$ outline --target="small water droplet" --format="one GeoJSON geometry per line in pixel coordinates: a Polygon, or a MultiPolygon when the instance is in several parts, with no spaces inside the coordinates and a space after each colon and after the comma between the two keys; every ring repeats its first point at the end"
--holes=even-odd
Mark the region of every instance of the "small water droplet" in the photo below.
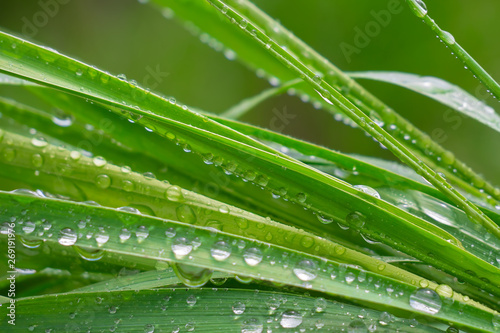
{"type": "Polygon", "coordinates": [[[442,38],[444,42],[451,45],[455,44],[455,40],[454,36],[450,33],[446,31],[442,31],[442,38]]]}
{"type": "Polygon", "coordinates": [[[166,198],[171,201],[178,202],[183,200],[183,197],[182,190],[179,186],[173,185],[166,190],[166,198]]]}
{"type": "Polygon", "coordinates": [[[381,198],[378,192],[374,189],[368,186],[362,185],[355,185],[352,187],[362,192],[379,199],[381,198]]]}
{"type": "Polygon", "coordinates": [[[99,188],[104,189],[108,188],[111,184],[111,178],[107,175],[103,174],[96,176],[96,184],[99,188]]]}
{"type": "Polygon", "coordinates": [[[350,322],[348,328],[348,333],[368,333],[368,331],[367,327],[363,321],[359,319],[357,319],[350,322]]]}
{"type": "Polygon", "coordinates": [[[105,244],[109,240],[109,236],[107,232],[105,230],[101,229],[96,233],[95,238],[96,242],[99,247],[105,244]]]}
{"type": "Polygon", "coordinates": [[[40,148],[46,147],[48,144],[48,143],[45,138],[41,137],[37,137],[39,138],[32,138],[31,142],[33,146],[40,148]]]}
{"type": "Polygon", "coordinates": [[[244,313],[246,307],[245,304],[239,301],[236,301],[232,306],[233,313],[237,315],[240,315],[244,313]]]}
{"type": "Polygon", "coordinates": [[[106,159],[102,158],[104,157],[98,156],[96,157],[94,157],[93,160],[94,165],[98,167],[103,167],[107,163],[106,159]]]}

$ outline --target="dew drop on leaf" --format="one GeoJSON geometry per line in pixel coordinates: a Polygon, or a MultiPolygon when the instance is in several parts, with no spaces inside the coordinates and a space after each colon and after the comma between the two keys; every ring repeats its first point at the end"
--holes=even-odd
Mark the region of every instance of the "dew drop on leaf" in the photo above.
{"type": "Polygon", "coordinates": [[[215,260],[220,261],[226,260],[231,254],[231,245],[224,241],[218,241],[212,246],[211,251],[211,255],[215,260]]]}
{"type": "Polygon", "coordinates": [[[298,263],[293,269],[294,274],[301,280],[304,281],[310,281],[316,278],[317,276],[317,266],[314,261],[310,260],[303,260],[298,263]]]}
{"type": "Polygon", "coordinates": [[[75,231],[70,228],[65,228],[60,231],[58,239],[59,244],[63,245],[64,246],[70,246],[75,244],[77,240],[77,235],[75,231]]]}
{"type": "Polygon", "coordinates": [[[303,319],[301,314],[295,311],[291,310],[290,311],[286,311],[282,314],[280,322],[280,325],[284,328],[295,328],[299,326],[302,322],[303,319]]]}
{"type": "Polygon", "coordinates": [[[258,248],[252,247],[253,248],[249,248],[244,252],[243,256],[246,263],[250,266],[255,266],[259,264],[262,260],[262,256],[263,257],[261,252],[258,248]]]}
{"type": "Polygon", "coordinates": [[[240,301],[236,301],[232,306],[233,313],[237,315],[240,315],[244,313],[246,307],[245,304],[240,301]]]}
{"type": "Polygon", "coordinates": [[[96,176],[96,184],[98,188],[104,189],[108,188],[111,184],[111,178],[107,175],[103,174],[96,176]]]}
{"type": "Polygon", "coordinates": [[[353,187],[358,190],[376,198],[380,199],[381,198],[378,192],[374,189],[368,186],[362,185],[354,185],[353,187]]]}
{"type": "Polygon", "coordinates": [[[187,255],[192,251],[193,247],[192,243],[186,238],[184,237],[177,237],[173,242],[171,247],[176,257],[177,258],[181,258],[187,255]]]}
{"type": "Polygon", "coordinates": [[[354,320],[349,323],[347,332],[350,333],[368,333],[368,330],[365,324],[362,320],[358,319],[354,320]]]}
{"type": "Polygon", "coordinates": [[[107,163],[106,159],[102,158],[104,157],[98,156],[96,157],[94,157],[93,160],[94,165],[98,167],[103,167],[107,163]]]}
{"type": "Polygon", "coordinates": [[[435,314],[439,312],[441,308],[442,304],[440,297],[436,292],[430,289],[425,288],[423,289],[419,289],[410,295],[410,306],[415,309],[429,314],[435,314]]]}

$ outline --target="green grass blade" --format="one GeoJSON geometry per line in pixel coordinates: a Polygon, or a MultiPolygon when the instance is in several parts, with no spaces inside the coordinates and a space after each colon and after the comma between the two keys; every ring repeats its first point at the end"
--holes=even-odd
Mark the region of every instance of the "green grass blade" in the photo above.
{"type": "Polygon", "coordinates": [[[471,326],[487,331],[493,329],[491,318],[493,314],[491,310],[445,287],[439,287],[428,281],[415,282],[418,286],[402,283],[352,266],[342,265],[326,259],[312,256],[293,250],[285,249],[272,245],[188,224],[110,209],[45,198],[15,194],[0,193],[2,218],[14,215],[19,217],[15,222],[14,230],[26,239],[43,239],[47,242],[101,249],[107,251],[208,268],[268,281],[274,281],[318,291],[335,294],[373,303],[388,304],[393,308],[413,312],[419,305],[412,300],[420,293],[433,295],[437,311],[431,310],[421,311],[424,316],[429,316],[467,327],[471,326]],[[138,226],[135,235],[124,241],[122,236],[123,228],[133,228],[138,226]],[[94,218],[82,228],[78,227],[80,220],[89,215],[94,218]],[[49,231],[44,231],[42,216],[52,223],[49,231]],[[421,288],[435,288],[439,294],[421,288]],[[467,316],[459,315],[459,307],[467,316]],[[394,290],[398,290],[398,298],[393,295],[394,290]],[[214,252],[214,248],[220,248],[222,252],[214,252]],[[142,234],[144,230],[148,230],[146,236],[142,234]],[[50,207],[50,213],[43,207],[50,207]],[[20,213],[25,210],[26,216],[20,213]],[[452,302],[447,298],[454,298],[452,302]]]}
{"type": "MultiPolygon", "coordinates": [[[[411,138],[416,143],[405,147],[421,157],[427,156],[426,162],[434,168],[440,167],[442,171],[451,182],[461,185],[470,183],[482,192],[476,192],[485,199],[500,199],[500,189],[496,188],[428,136],[399,115],[319,54],[281,25],[248,1],[238,1],[237,6],[253,23],[258,22],[259,28],[279,44],[285,46],[287,50],[303,63],[313,68],[319,76],[324,75],[324,79],[336,89],[340,91],[369,117],[382,124],[385,129],[402,141],[411,138]],[[428,157],[426,152],[432,152],[428,157]]],[[[188,30],[196,34],[202,31],[216,38],[238,54],[238,59],[258,72],[258,76],[262,73],[272,82],[280,81],[285,82],[298,77],[281,64],[277,64],[277,59],[256,44],[240,42],[244,37],[245,29],[234,29],[229,22],[221,20],[203,1],[184,0],[180,1],[164,0],[155,0],[155,3],[171,8],[180,19],[190,21],[188,30]]],[[[340,109],[334,107],[319,97],[314,90],[309,87],[298,89],[302,100],[309,101],[316,105],[320,105],[325,109],[334,114],[336,119],[347,119],[340,109]]],[[[227,4],[232,4],[236,1],[230,0],[227,4]]]]}
{"type": "MultiPolygon", "coordinates": [[[[290,70],[300,76],[319,92],[319,94],[329,103],[338,107],[342,110],[359,126],[376,139],[383,144],[400,159],[419,173],[428,181],[449,197],[452,201],[460,207],[477,223],[481,224],[495,236],[500,237],[500,227],[493,222],[473,204],[464,197],[450,185],[448,184],[446,180],[413,155],[407,148],[385,131],[377,124],[369,118],[353,104],[309,68],[295,58],[252,23],[236,10],[239,6],[235,5],[236,8],[230,8],[223,2],[219,0],[209,0],[209,2],[229,19],[240,25],[244,22],[244,31],[253,38],[254,42],[259,44],[280,61],[290,67],[290,70]]],[[[239,27],[234,23],[234,30],[239,27]]]]}
{"type": "Polygon", "coordinates": [[[498,100],[500,100],[500,86],[480,65],[473,57],[469,55],[463,47],[457,42],[452,34],[441,29],[438,25],[428,14],[427,6],[423,0],[406,0],[409,6],[415,15],[419,18],[436,33],[441,40],[465,65],[485,86],[494,97],[498,100]]]}
{"type": "Polygon", "coordinates": [[[395,72],[353,72],[347,73],[353,78],[367,79],[390,83],[409,89],[433,99],[465,115],[478,121],[496,131],[500,133],[500,118],[491,107],[480,101],[459,87],[441,79],[433,77],[424,77],[414,74],[395,72]]]}
{"type": "Polygon", "coordinates": [[[274,96],[284,92],[290,88],[303,82],[301,79],[297,79],[288,82],[284,84],[277,87],[271,88],[264,91],[255,96],[242,100],[241,102],[222,113],[220,116],[230,119],[236,119],[240,118],[245,114],[267,99],[274,96]]]}
{"type": "MultiPolygon", "coordinates": [[[[496,268],[478,260],[462,249],[456,239],[448,233],[389,204],[358,191],[345,182],[319,172],[248,137],[177,105],[172,104],[129,83],[52,51],[27,42],[22,43],[13,36],[1,34],[5,45],[18,45],[13,49],[0,49],[0,68],[12,74],[46,85],[55,87],[123,108],[142,115],[140,119],[124,111],[123,115],[171,140],[176,139],[178,144],[189,144],[196,153],[198,166],[204,159],[213,167],[221,165],[215,157],[220,157],[224,168],[235,165],[231,172],[264,188],[270,193],[276,193],[297,204],[296,210],[303,206],[319,214],[329,216],[342,224],[349,223],[351,215],[360,213],[376,223],[366,223],[364,227],[370,229],[365,234],[448,271],[455,271],[457,252],[467,260],[479,276],[459,271],[459,275],[474,284],[490,290],[498,289],[490,283],[496,274],[496,268]],[[422,239],[408,244],[408,234],[419,233],[422,239]],[[16,66],[9,65],[19,52],[26,55],[16,61],[16,66]],[[165,117],[153,113],[149,110],[161,110],[165,117]],[[450,241],[457,246],[449,249],[450,241]],[[447,245],[441,248],[434,243],[447,245]],[[260,181],[264,175],[265,185],[260,181]],[[478,278],[485,277],[489,283],[478,278]],[[108,84],[103,85],[103,77],[108,84]],[[438,256],[435,250],[442,251],[438,256]],[[444,258],[450,258],[447,263],[444,258]]],[[[325,227],[314,218],[315,223],[307,223],[315,216],[309,215],[309,220],[301,222],[300,227],[321,234],[328,233],[334,237],[340,230],[331,224],[325,227]]],[[[94,185],[84,188],[95,197],[100,195],[94,185]]],[[[85,194],[77,187],[73,187],[73,195],[78,198],[85,194]]],[[[253,194],[262,198],[262,190],[253,194]]],[[[15,175],[16,170],[11,168],[9,172],[15,175]]],[[[357,229],[356,222],[350,226],[357,229]]],[[[487,216],[478,211],[482,218],[487,216]]],[[[36,177],[30,177],[35,184],[36,177]]],[[[138,203],[142,198],[135,197],[138,203]]]]}
{"type": "Polygon", "coordinates": [[[313,330],[320,328],[359,330],[365,330],[369,327],[376,327],[379,332],[441,332],[439,330],[412,320],[398,318],[388,314],[328,300],[282,293],[264,292],[256,293],[252,291],[233,289],[200,289],[196,290],[170,289],[161,289],[138,292],[134,291],[67,294],[18,299],[18,317],[24,319],[16,322],[16,326],[10,327],[3,320],[1,327],[13,332],[30,330],[75,331],[85,331],[156,332],[194,331],[199,332],[263,332],[271,330],[275,332],[284,332],[292,329],[313,330]],[[380,324],[385,319],[388,323],[380,324]]]}

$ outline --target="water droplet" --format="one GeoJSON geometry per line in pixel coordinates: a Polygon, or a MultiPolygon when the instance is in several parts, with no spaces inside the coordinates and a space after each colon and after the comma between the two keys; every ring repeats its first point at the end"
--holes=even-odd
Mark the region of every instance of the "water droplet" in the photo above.
{"type": "Polygon", "coordinates": [[[263,329],[263,325],[258,318],[251,318],[244,321],[243,321],[241,329],[241,333],[262,333],[263,329]]]}
{"type": "Polygon", "coordinates": [[[195,305],[197,301],[197,299],[195,295],[190,295],[186,300],[187,304],[191,307],[195,305]]]}
{"type": "Polygon", "coordinates": [[[152,324],[148,324],[144,326],[144,333],[154,333],[155,329],[155,326],[152,324]]]}
{"type": "Polygon", "coordinates": [[[173,264],[172,267],[176,275],[183,284],[189,287],[200,287],[206,284],[210,279],[212,277],[213,271],[207,268],[188,265],[182,264],[173,264]]]}
{"type": "Polygon", "coordinates": [[[293,269],[294,274],[301,280],[304,281],[309,281],[315,279],[317,276],[317,266],[314,261],[307,259],[308,260],[303,260],[298,263],[293,269]]]}
{"type": "Polygon", "coordinates": [[[352,272],[348,272],[345,276],[345,282],[346,280],[347,284],[351,284],[353,281],[354,283],[354,281],[356,277],[354,273],[352,272]]]}
{"type": "Polygon", "coordinates": [[[183,200],[183,198],[182,189],[178,186],[173,185],[168,188],[166,192],[166,198],[171,201],[178,202],[183,200]]]}
{"type": "Polygon", "coordinates": [[[70,246],[75,244],[77,240],[77,233],[70,228],[65,228],[60,231],[60,233],[58,239],[59,244],[63,245],[64,246],[70,246]]]}
{"type": "Polygon", "coordinates": [[[244,259],[246,263],[250,266],[254,266],[258,265],[261,261],[263,256],[262,257],[262,252],[257,248],[253,247],[248,249],[244,252],[244,259]]]}
{"type": "Polygon", "coordinates": [[[125,191],[129,192],[133,191],[135,187],[134,183],[128,180],[122,180],[122,187],[125,191]]]}
{"type": "Polygon", "coordinates": [[[354,185],[353,187],[358,190],[376,198],[380,199],[381,198],[378,192],[374,189],[368,186],[362,185],[354,185]]]}
{"type": "Polygon", "coordinates": [[[346,220],[347,224],[356,228],[363,228],[363,227],[365,224],[366,220],[365,216],[358,212],[351,212],[346,216],[346,220]]]}
{"type": "Polygon", "coordinates": [[[52,118],[53,123],[61,127],[68,127],[72,125],[73,121],[72,117],[68,116],[61,118],[54,116],[52,118]]]}
{"type": "Polygon", "coordinates": [[[191,206],[187,205],[181,205],[176,208],[176,212],[178,220],[181,222],[185,222],[188,223],[193,224],[197,221],[196,215],[191,206]]]}
{"type": "Polygon", "coordinates": [[[240,315],[244,313],[246,307],[245,304],[239,301],[236,301],[232,306],[233,313],[237,315],[240,315]]]}
{"type": "Polygon", "coordinates": [[[128,240],[131,236],[131,231],[125,228],[123,228],[120,233],[119,238],[120,238],[120,242],[123,243],[128,240]]]}
{"type": "Polygon", "coordinates": [[[450,33],[446,31],[443,31],[442,34],[442,38],[444,42],[451,45],[455,44],[455,40],[454,36],[450,33]]]}
{"type": "Polygon", "coordinates": [[[94,165],[98,167],[103,167],[107,163],[106,159],[102,158],[104,157],[98,156],[96,157],[94,157],[93,160],[94,165]]]}
{"type": "Polygon", "coordinates": [[[441,284],[436,288],[436,292],[441,296],[447,298],[452,298],[454,293],[453,289],[449,286],[445,284],[441,284]]]}
{"type": "Polygon", "coordinates": [[[417,17],[422,18],[426,16],[428,11],[425,2],[422,0],[409,0],[409,4],[413,12],[417,17]]]}
{"type": "Polygon", "coordinates": [[[229,212],[229,207],[225,205],[221,205],[219,208],[219,212],[224,214],[228,214],[229,212]]]}
{"type": "Polygon", "coordinates": [[[96,184],[99,188],[104,189],[108,188],[111,184],[111,178],[107,175],[103,174],[96,176],[96,184]]]}
{"type": "Polygon", "coordinates": [[[95,250],[84,248],[77,246],[76,245],[75,250],[84,260],[91,261],[96,261],[101,259],[104,255],[105,251],[103,250],[95,250]]]}
{"type": "Polygon", "coordinates": [[[296,311],[290,310],[291,311],[286,311],[282,314],[280,322],[280,325],[284,328],[294,328],[299,326],[302,322],[302,315],[296,311]]]}
{"type": "Polygon", "coordinates": [[[109,240],[109,236],[107,232],[105,230],[101,229],[96,233],[95,238],[96,242],[99,247],[105,244],[109,240]]]}
{"type": "Polygon", "coordinates": [[[316,298],[314,302],[316,312],[321,313],[319,312],[323,312],[326,308],[327,306],[327,302],[324,298],[320,297],[318,298],[316,298]]]}
{"type": "Polygon", "coordinates": [[[41,155],[39,154],[34,154],[32,157],[32,162],[34,167],[41,167],[43,164],[43,159],[41,155]]]}
{"type": "Polygon", "coordinates": [[[75,161],[79,160],[81,157],[82,156],[80,152],[78,151],[71,151],[70,154],[70,158],[75,161]]]}
{"type": "Polygon", "coordinates": [[[137,242],[140,243],[142,243],[149,235],[149,231],[147,227],[145,226],[139,226],[136,231],[137,242]]]}
{"type": "Polygon", "coordinates": [[[211,254],[214,259],[218,261],[222,261],[227,259],[231,254],[231,245],[224,241],[219,241],[215,243],[211,249],[211,254]]]}
{"type": "Polygon", "coordinates": [[[358,319],[357,319],[350,322],[348,328],[348,333],[368,333],[368,330],[365,324],[362,320],[358,319]]]}
{"type": "Polygon", "coordinates": [[[319,214],[317,214],[317,217],[320,222],[324,224],[328,224],[333,222],[333,218],[330,217],[325,215],[319,214]]]}
{"type": "Polygon", "coordinates": [[[38,147],[40,148],[45,147],[49,144],[48,143],[45,138],[40,137],[38,138],[32,138],[31,142],[33,146],[38,147]]]}
{"type": "Polygon", "coordinates": [[[171,248],[175,255],[178,259],[185,257],[187,255],[192,251],[193,247],[192,243],[187,239],[184,237],[177,237],[173,242],[171,248]]]}
{"type": "Polygon", "coordinates": [[[439,312],[441,308],[442,304],[440,297],[436,292],[430,289],[425,288],[423,289],[419,289],[410,295],[410,306],[415,309],[423,312],[431,314],[435,314],[439,312]]]}

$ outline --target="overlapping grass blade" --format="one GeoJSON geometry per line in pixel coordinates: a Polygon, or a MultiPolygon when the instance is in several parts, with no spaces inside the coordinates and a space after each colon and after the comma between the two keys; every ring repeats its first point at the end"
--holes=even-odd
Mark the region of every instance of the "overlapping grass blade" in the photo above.
{"type": "MultiPolygon", "coordinates": [[[[426,163],[434,167],[440,166],[448,179],[456,184],[471,183],[486,193],[478,192],[474,193],[488,199],[488,195],[500,200],[500,191],[442,147],[428,136],[420,131],[386,105],[376,98],[345,74],[282,26],[259,9],[249,1],[230,1],[226,4],[235,6],[247,17],[240,27],[246,26],[250,21],[258,24],[259,28],[280,45],[284,45],[289,53],[316,72],[319,78],[323,77],[332,86],[343,93],[349,100],[364,112],[366,116],[373,119],[392,134],[398,137],[408,149],[421,158],[428,156],[426,163]],[[404,139],[410,137],[415,144],[405,144],[404,139]],[[433,153],[427,156],[427,152],[433,153]]],[[[157,4],[171,8],[181,19],[191,22],[188,26],[190,31],[205,37],[207,33],[214,37],[215,43],[207,43],[211,46],[221,42],[227,47],[235,51],[239,59],[257,71],[259,75],[264,75],[272,82],[286,82],[299,77],[276,60],[269,52],[266,56],[265,50],[257,44],[241,42],[248,29],[235,29],[235,24],[221,21],[219,15],[209,8],[205,2],[189,0],[176,1],[168,0],[154,0],[157,4]]],[[[338,116],[345,113],[341,109],[331,105],[321,98],[317,94],[310,86],[299,90],[302,99],[319,105],[338,116]]],[[[495,205],[499,202],[493,199],[491,203],[495,205]]]]}
{"type": "Polygon", "coordinates": [[[353,78],[367,79],[390,83],[409,89],[429,97],[465,115],[478,121],[496,131],[500,133],[500,117],[495,113],[494,109],[482,102],[459,87],[441,79],[434,77],[424,77],[414,74],[395,72],[385,72],[371,71],[369,72],[353,72],[347,73],[353,78]]]}
{"type": "MultiPolygon", "coordinates": [[[[172,104],[163,99],[137,87],[132,83],[122,81],[105,73],[47,49],[42,48],[28,42],[21,42],[13,36],[2,34],[4,45],[18,45],[14,48],[2,49],[0,65],[3,71],[46,85],[55,87],[123,108],[143,116],[139,118],[125,111],[123,115],[171,140],[176,139],[177,144],[189,144],[200,160],[223,167],[226,171],[237,175],[289,200],[344,224],[346,219],[359,214],[376,223],[364,223],[365,228],[371,229],[365,234],[448,271],[457,272],[450,265],[456,265],[457,251],[466,257],[471,255],[462,250],[454,237],[430,224],[384,202],[356,190],[346,183],[317,171],[248,137],[177,105],[172,104]],[[416,232],[432,241],[422,241],[408,242],[407,234],[416,232]],[[434,246],[436,242],[448,245],[450,241],[456,244],[455,248],[434,246]],[[165,117],[153,113],[150,109],[161,112],[165,117]],[[25,54],[22,58],[16,59],[19,52],[25,54]],[[450,257],[449,263],[443,258],[450,257]],[[436,253],[437,247],[441,253],[436,253]],[[381,213],[383,218],[377,217],[381,213]]],[[[497,289],[491,283],[496,275],[494,266],[472,258],[465,260],[473,267],[469,273],[458,271],[458,275],[476,285],[493,291],[497,289]]],[[[311,225],[303,221],[301,226],[309,230],[317,230],[333,234],[339,231],[331,224],[325,227],[317,222],[311,225]]],[[[79,188],[73,188],[75,197],[80,197],[79,188]]],[[[358,229],[357,223],[351,223],[351,227],[358,229]]],[[[93,190],[92,195],[98,196],[99,191],[93,190]]],[[[479,211],[480,218],[487,218],[479,211]]],[[[36,184],[36,176],[31,179],[36,184]]]]}
{"type": "Polygon", "coordinates": [[[80,246],[153,259],[162,260],[247,276],[262,280],[278,282],[374,303],[387,304],[393,308],[412,312],[420,307],[414,302],[422,293],[433,298],[437,310],[423,310],[422,315],[427,315],[466,327],[472,326],[483,331],[493,330],[493,311],[447,288],[439,288],[433,283],[426,280],[419,281],[419,286],[402,283],[361,269],[270,244],[232,235],[209,228],[194,226],[190,224],[100,207],[40,197],[6,193],[0,193],[2,218],[17,216],[15,230],[22,237],[33,240],[42,239],[46,242],[80,246]],[[80,221],[88,216],[93,217],[83,228],[79,227],[80,221]],[[46,230],[46,221],[50,221],[51,228],[46,230]],[[441,296],[427,288],[437,289],[441,296]],[[459,309],[468,316],[460,316],[459,309]],[[125,228],[134,232],[124,233],[125,228]],[[397,291],[398,298],[392,294],[397,291]],[[20,211],[27,211],[24,216],[20,211]]]}
{"type": "Polygon", "coordinates": [[[134,332],[187,331],[206,332],[221,331],[230,333],[235,332],[260,332],[270,330],[274,332],[288,331],[295,328],[302,330],[315,330],[319,328],[347,328],[351,330],[365,330],[369,327],[376,327],[379,332],[441,332],[439,330],[412,320],[398,318],[385,313],[323,299],[317,300],[313,298],[282,293],[264,292],[256,293],[252,291],[233,289],[201,289],[197,290],[169,289],[159,289],[136,293],[132,291],[67,294],[19,299],[19,315],[26,319],[15,326],[13,331],[24,331],[28,329],[78,331],[88,330],[95,331],[103,330],[134,332]]]}

